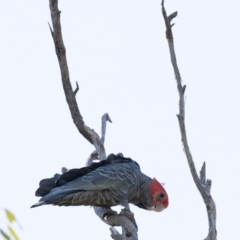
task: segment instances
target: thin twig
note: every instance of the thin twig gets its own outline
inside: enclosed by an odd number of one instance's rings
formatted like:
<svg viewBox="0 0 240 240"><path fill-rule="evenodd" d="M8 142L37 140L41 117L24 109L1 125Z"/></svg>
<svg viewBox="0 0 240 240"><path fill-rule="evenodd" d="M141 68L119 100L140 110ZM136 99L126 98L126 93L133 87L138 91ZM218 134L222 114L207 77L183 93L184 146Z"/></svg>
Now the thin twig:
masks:
<svg viewBox="0 0 240 240"><path fill-rule="evenodd" d="M49 22L48 23L48 24L52 37L54 37L54 34L51 26Z"/></svg>
<svg viewBox="0 0 240 240"><path fill-rule="evenodd" d="M216 208L215 203L210 193L211 187L211 180L206 180L206 168L205 161L200 172L200 178L198 175L195 166L188 144L186 132L185 121L185 107L184 96L186 85L182 86L180 72L178 68L175 51L174 46L173 36L172 29L173 24L171 22L177 15L177 11L168 16L164 7L164 0L162 0L162 12L166 27L166 37L168 41L171 60L174 72L178 90L179 94L179 114L177 115L179 123L182 140L184 151L186 155L192 176L196 185L198 189L201 194L206 206L208 215L209 225L209 230L207 238L205 240L217 240L216 221Z"/></svg>
<svg viewBox="0 0 240 240"><path fill-rule="evenodd" d="M105 113L102 117L101 122L102 126L101 127L101 131L102 135L100 141L102 145L104 145L106 132L106 125L107 121L111 122L112 124L112 119L111 121L110 117L108 113ZM99 161L99 157L98 154L96 150L94 150L90 155L88 159L87 160L86 164L87 166L91 165L91 164L93 160L97 160L98 159Z"/></svg>
<svg viewBox="0 0 240 240"><path fill-rule="evenodd" d="M75 97L76 95L79 90L79 86L77 80L76 83L76 90L75 88L74 92Z"/></svg>
<svg viewBox="0 0 240 240"><path fill-rule="evenodd" d="M108 113L105 113L102 117L102 121L101 134L102 132L101 140L100 140L103 145L105 141L106 129L106 125L107 121L111 123L112 123L112 121Z"/></svg>

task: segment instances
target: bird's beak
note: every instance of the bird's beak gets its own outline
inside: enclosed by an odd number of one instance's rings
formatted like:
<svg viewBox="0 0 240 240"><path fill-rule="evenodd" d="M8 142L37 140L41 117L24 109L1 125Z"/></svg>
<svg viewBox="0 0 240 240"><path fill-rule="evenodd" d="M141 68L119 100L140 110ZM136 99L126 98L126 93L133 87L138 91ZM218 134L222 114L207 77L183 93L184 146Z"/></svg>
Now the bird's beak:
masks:
<svg viewBox="0 0 240 240"><path fill-rule="evenodd" d="M153 211L160 212L164 210L164 208L162 204L158 202L155 204L156 205L146 208L150 211Z"/></svg>

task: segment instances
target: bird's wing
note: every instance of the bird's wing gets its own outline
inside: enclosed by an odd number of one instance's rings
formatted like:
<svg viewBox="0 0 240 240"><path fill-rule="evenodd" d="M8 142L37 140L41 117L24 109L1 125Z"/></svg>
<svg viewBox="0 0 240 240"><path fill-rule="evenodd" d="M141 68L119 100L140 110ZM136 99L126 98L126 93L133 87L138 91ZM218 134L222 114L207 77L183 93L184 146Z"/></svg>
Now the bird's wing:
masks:
<svg viewBox="0 0 240 240"><path fill-rule="evenodd" d="M61 175L62 176L57 175L49 179L45 179L40 182L40 186L36 193L37 196L42 196L39 202L31 207L37 207L46 204L52 204L61 206L63 205L67 206L72 205L86 205L103 206L107 207L121 204L127 207L128 193L129 188L138 186L138 182L137 179L142 175L139 165L131 159L125 158L119 154L115 155L111 154L107 159L98 163L93 163L88 167L77 169L73 169Z"/></svg>
<svg viewBox="0 0 240 240"><path fill-rule="evenodd" d="M54 188L46 195L41 198L39 202L51 203L58 200L62 199L70 195L80 192L97 192L104 190L112 190L119 189L122 194L126 193L130 187L136 185L136 180L139 176L137 175L141 174L140 169L137 163L133 161L125 163L116 163L108 164L98 168L83 176L75 179L59 187Z"/></svg>
<svg viewBox="0 0 240 240"><path fill-rule="evenodd" d="M98 168L85 175L67 183L60 187L61 191L69 191L73 192L78 191L92 191L109 189L110 190L117 189L121 188L123 191L127 191L129 187L135 185L135 180L139 171L138 163L137 165L134 161L126 163L119 163L109 164Z"/></svg>

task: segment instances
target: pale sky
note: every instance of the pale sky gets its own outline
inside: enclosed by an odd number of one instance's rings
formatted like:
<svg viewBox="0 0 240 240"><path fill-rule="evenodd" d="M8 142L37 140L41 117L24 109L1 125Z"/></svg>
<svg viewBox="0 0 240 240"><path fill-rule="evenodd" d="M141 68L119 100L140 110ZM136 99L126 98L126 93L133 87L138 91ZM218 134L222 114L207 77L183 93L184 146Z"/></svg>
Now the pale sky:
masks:
<svg viewBox="0 0 240 240"><path fill-rule="evenodd" d="M168 193L170 202L168 209L160 213L150 212L131 206L139 227L139 239L204 239L208 232L208 221L205 206L201 197L193 182L182 147L177 117L178 109L178 97L165 34L165 28L159 1L113 0L64 1L60 0L59 5L64 39L72 84L78 81L80 89L76 98L86 124L100 134L100 120L102 115L108 111L113 123L108 125L105 145L107 154L122 152L126 157L130 157L140 164L142 172L163 182ZM64 166L70 168L83 167L89 155L94 149L78 132L72 121L63 91L58 64L53 43L47 23L51 21L48 1L12 1L0 0L0 22L1 36L0 40L1 64L0 98L1 122L0 126L1 162L0 186L1 190L0 206L11 210L17 217L23 228L14 227L22 240L79 239L111 239L109 227L100 221L90 207L61 207L45 206L30 210L30 206L38 201L35 192L41 179L50 177ZM169 14L178 10L179 16L175 19L174 34L176 52L183 83L187 85L186 94L186 125L190 148L198 173L205 160L207 168L207 177L212 179L212 194L217 206L217 221L218 239L237 239L239 235L240 195L239 187L240 177L240 96L239 57L240 53L239 14L240 3L236 0L222 1L192 1L188 0L176 1L169 0L164 3ZM0 215L0 226L4 226L5 218L2 209Z"/></svg>

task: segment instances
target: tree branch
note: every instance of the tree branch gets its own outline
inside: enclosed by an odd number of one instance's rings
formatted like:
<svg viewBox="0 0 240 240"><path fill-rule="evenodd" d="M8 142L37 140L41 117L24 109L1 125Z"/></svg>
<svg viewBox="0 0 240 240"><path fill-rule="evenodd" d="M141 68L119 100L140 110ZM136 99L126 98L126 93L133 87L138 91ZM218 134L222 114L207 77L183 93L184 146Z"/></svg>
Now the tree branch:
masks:
<svg viewBox="0 0 240 240"><path fill-rule="evenodd" d="M183 145L190 169L193 179L205 203L207 210L209 225L209 230L207 238L205 240L217 240L216 219L216 206L214 201L210 193L211 187L211 180L206 180L206 168L205 161L200 172L200 177L198 176L192 156L188 145L186 133L185 120L185 107L184 96L186 85L182 86L180 73L178 68L175 51L174 46L173 36L172 29L173 24L171 22L177 15L177 11L168 16L164 7L164 0L162 0L162 12L166 27L166 37L168 41L171 60L174 72L180 99L179 100L179 114L177 115L179 123L182 140Z"/></svg>
<svg viewBox="0 0 240 240"><path fill-rule="evenodd" d="M121 214L117 214L117 212L110 210L112 209L107 209L99 207L94 207L94 210L95 212L103 222L111 226L110 230L112 234L111 237L116 240L120 240L118 239L125 240L136 240L138 239L137 230L135 226L131 220L130 220L125 216L120 213ZM114 226L121 226L122 228L122 235L120 235L116 229L115 230Z"/></svg>
<svg viewBox="0 0 240 240"><path fill-rule="evenodd" d="M101 121L102 125L101 127L102 135L100 141L102 145L104 145L106 132L106 125L107 121L108 121L112 123L112 122L108 114L109 113L105 113L102 117L102 123ZM88 159L87 160L86 165L89 166L90 166L93 160L95 160L99 159L99 156L96 150L94 150L90 155ZM103 160L105 159L100 159Z"/></svg>
<svg viewBox="0 0 240 240"><path fill-rule="evenodd" d="M102 133L101 140L100 140L103 145L105 141L106 129L106 125L107 121L111 123L112 123L112 119L111 121L110 117L108 113L106 113L102 116L102 120L101 133Z"/></svg>
<svg viewBox="0 0 240 240"><path fill-rule="evenodd" d="M61 73L63 87L66 98L71 114L73 121L76 126L78 130L90 143L94 145L102 160L106 157L105 150L103 144L101 144L100 139L98 135L95 131L91 129L84 123L83 118L81 114L75 97L76 91L74 92L71 85L68 67L66 55L66 51L63 40L62 35L60 20L60 12L58 8L58 0L49 0L50 4L50 8L53 27L51 31L55 47L55 49L59 64Z"/></svg>
<svg viewBox="0 0 240 240"><path fill-rule="evenodd" d="M95 150L90 156L87 162L87 165L90 165L93 160L96 159L102 160L106 159L106 155L104 145L106 130L106 121L112 122L108 114L104 114L102 118L102 134L101 139L95 131L91 129L84 123L83 118L81 114L75 97L79 89L78 83L76 83L76 88L74 92L70 80L70 79L66 55L66 51L63 40L62 36L60 20L60 12L58 8L58 0L49 0L53 29L51 27L49 23L50 32L53 38L56 53L58 60L61 73L63 87L65 95L70 111L73 121L76 126L78 130L90 143L94 145ZM112 228L110 229L112 238L117 240L137 240L137 230L132 222L125 216L117 214L110 210L104 208L94 207L95 212L99 216L101 220L108 224L112 226L122 226L122 235L118 233L116 229ZM62 172L67 171L67 169L63 167Z"/></svg>

